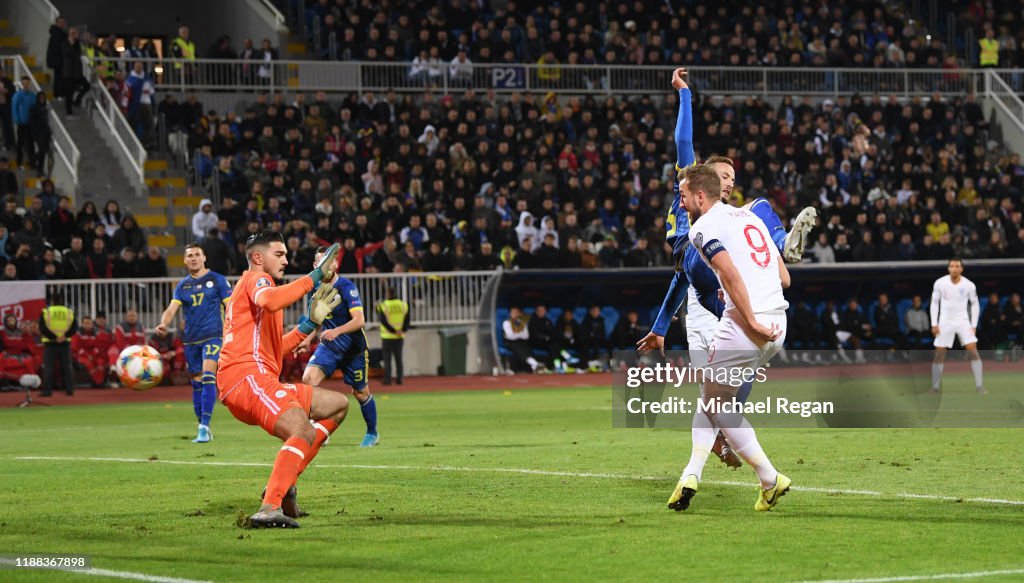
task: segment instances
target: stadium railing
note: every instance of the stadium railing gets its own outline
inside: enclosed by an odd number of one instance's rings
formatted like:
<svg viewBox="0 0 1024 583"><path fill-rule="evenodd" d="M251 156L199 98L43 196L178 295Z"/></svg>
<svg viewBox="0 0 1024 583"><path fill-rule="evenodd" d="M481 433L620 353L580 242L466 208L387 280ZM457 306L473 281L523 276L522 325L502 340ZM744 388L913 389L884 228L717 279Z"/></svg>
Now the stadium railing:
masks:
<svg viewBox="0 0 1024 583"><path fill-rule="evenodd" d="M51 104L49 115L51 131L51 148L55 163L53 174L54 181L64 192L73 192L78 180L78 171L81 154L67 130ZM15 82L22 77L28 77L31 81L33 91L38 92L43 91L21 55L0 57L4 70L9 72Z"/></svg>
<svg viewBox="0 0 1024 583"><path fill-rule="evenodd" d="M504 93L519 91L601 95L640 94L665 90L673 67L606 65L555 65L474 63L465 74L460 74L447 63L418 67L409 62L313 61L274 61L269 67L261 62L219 59L198 59L186 62L167 59L152 59L158 86L164 90L193 91L218 90L252 91L283 90L345 92L384 91L419 92L429 87L441 94L460 92L470 87ZM762 96L809 95L820 97L877 93L907 97L936 93L961 94L982 91L983 70L977 69L840 69L772 67L688 67L691 85L702 91Z"/></svg>
<svg viewBox="0 0 1024 583"><path fill-rule="evenodd" d="M147 152L130 124L100 78L91 67L87 58L83 56L83 66L91 85L90 94L95 104L94 111L98 114L102 125L106 127L113 138L117 149L125 161L131 177L138 192L142 193L145 186L145 162L147 158Z"/></svg>
<svg viewBox="0 0 1024 583"><path fill-rule="evenodd" d="M1002 71L998 72L989 70L985 74L985 92L986 102L991 103L997 118L1002 122L1003 138L1013 151L1019 152L1024 151L1024 103L1018 94L1010 85L1008 81L1019 88L1022 76L1020 71Z"/></svg>
<svg viewBox="0 0 1024 583"><path fill-rule="evenodd" d="M394 287L398 297L407 301L410 306L412 322L416 325L468 325L477 322L480 303L489 282L498 276L498 272L477 272L349 274L344 276L354 281L359 289L366 319L369 324L380 324L375 305L384 300L387 288ZM81 316L105 312L112 325L119 323L128 309L136 309L145 328L149 331L158 324L163 310L168 306L180 277L166 278L71 280L45 281L47 295L54 291L62 292L66 304ZM285 310L285 322L288 327L294 325L306 309L306 302L299 302ZM236 276L228 278L232 285L238 280ZM287 276L286 280L294 280L300 276Z"/></svg>

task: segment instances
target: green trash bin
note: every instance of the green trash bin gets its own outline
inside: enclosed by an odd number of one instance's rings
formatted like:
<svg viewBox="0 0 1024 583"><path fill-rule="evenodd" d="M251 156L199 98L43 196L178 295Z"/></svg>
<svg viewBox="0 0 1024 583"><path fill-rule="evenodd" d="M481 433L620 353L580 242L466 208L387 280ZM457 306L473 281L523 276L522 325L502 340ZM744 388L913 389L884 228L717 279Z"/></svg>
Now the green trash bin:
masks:
<svg viewBox="0 0 1024 583"><path fill-rule="evenodd" d="M438 375L444 376L457 375L466 375L466 369L468 337L470 330L466 328L442 328L438 330L440 339L441 355L441 364L438 368Z"/></svg>

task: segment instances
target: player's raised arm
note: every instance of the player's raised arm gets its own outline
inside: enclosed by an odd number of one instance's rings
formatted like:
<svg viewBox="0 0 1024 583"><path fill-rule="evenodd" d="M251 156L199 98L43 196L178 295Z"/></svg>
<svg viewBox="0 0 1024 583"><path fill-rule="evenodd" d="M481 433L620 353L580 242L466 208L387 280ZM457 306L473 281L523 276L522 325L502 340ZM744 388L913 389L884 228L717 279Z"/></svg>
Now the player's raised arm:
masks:
<svg viewBox="0 0 1024 583"><path fill-rule="evenodd" d="M679 108L675 132L675 138L677 154L677 171L687 167L695 162L693 143L692 94L685 80L687 73L686 68L678 68L673 71L672 78L672 86L679 92Z"/></svg>
<svg viewBox="0 0 1024 583"><path fill-rule="evenodd" d="M254 303L264 309L272 312L281 310L293 304L326 279L333 277L336 267L340 245L336 244L330 247L312 272L307 276L285 285L278 287L268 285L262 286L257 281L257 288L253 296ZM287 249L282 245L263 246L257 245L252 247L252 251L247 251L251 266L256 261L264 262L269 259L275 268L273 273L268 271L268 275L279 278L284 276L284 268L287 264Z"/></svg>

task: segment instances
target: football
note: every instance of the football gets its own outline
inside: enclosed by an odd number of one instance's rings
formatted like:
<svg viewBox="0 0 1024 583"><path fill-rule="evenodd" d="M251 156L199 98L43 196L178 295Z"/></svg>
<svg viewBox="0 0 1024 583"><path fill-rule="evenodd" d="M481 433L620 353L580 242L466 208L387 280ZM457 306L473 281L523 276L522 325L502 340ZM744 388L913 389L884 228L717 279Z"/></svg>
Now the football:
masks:
<svg viewBox="0 0 1024 583"><path fill-rule="evenodd" d="M117 377L124 386L131 389L141 391L150 389L161 382L163 373L163 366L160 355L155 349L149 346L135 345L125 348L119 355L115 365Z"/></svg>

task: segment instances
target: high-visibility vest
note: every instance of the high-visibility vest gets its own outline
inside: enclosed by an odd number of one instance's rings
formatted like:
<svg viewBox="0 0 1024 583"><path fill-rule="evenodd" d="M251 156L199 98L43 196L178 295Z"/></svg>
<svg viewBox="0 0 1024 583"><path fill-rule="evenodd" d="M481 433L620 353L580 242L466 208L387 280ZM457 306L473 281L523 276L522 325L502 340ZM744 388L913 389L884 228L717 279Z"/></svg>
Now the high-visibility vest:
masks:
<svg viewBox="0 0 1024 583"><path fill-rule="evenodd" d="M194 43L190 41L186 41L180 37L177 37L171 42L179 48L183 58L190 61L195 61L195 47ZM181 62L176 62L173 67L177 69L183 68Z"/></svg>
<svg viewBox="0 0 1024 583"><path fill-rule="evenodd" d="M64 306L49 306L42 311L44 323L49 330L56 336L65 335L70 328L75 315L72 310ZM45 343L54 342L44 336L42 340Z"/></svg>
<svg viewBox="0 0 1024 583"><path fill-rule="evenodd" d="M400 299L391 299L378 303L377 310L394 330L401 331L404 325L405 318L409 310L408 304L404 301ZM403 336L391 332L382 326L381 331L381 339L399 339Z"/></svg>
<svg viewBox="0 0 1024 583"><path fill-rule="evenodd" d="M995 39L989 39L985 38L980 40L979 43L981 48L979 60L981 66L998 66L999 58L998 54L999 48L999 41Z"/></svg>

